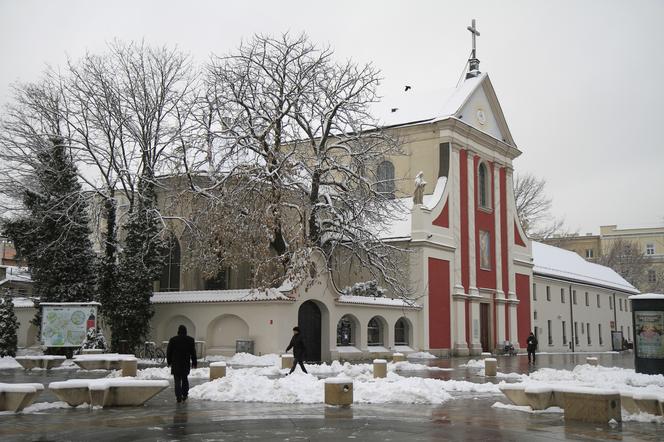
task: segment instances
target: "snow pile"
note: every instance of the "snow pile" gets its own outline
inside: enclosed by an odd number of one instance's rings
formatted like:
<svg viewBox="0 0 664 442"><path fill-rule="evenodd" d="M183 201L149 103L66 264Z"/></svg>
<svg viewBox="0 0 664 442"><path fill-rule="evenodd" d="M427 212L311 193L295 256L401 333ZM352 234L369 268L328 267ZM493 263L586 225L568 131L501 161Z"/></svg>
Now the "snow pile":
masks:
<svg viewBox="0 0 664 442"><path fill-rule="evenodd" d="M7 369L22 368L22 367L14 358L9 356L5 356L0 358L0 369Z"/></svg>
<svg viewBox="0 0 664 442"><path fill-rule="evenodd" d="M312 375L299 372L274 380L263 376L256 376L244 370L235 370L227 373L227 376L192 388L189 394L191 398L216 401L241 402L298 403L308 404L324 402L324 381ZM440 404L452 398L445 388L445 381L420 378L405 378L390 372L387 378L375 379L365 374L354 379L354 403L401 403Z"/></svg>
<svg viewBox="0 0 664 442"><path fill-rule="evenodd" d="M229 365L262 366L281 365L281 357L277 354L269 354L258 356L247 353L235 353L232 357L220 356L209 356L205 359L209 362L218 362L222 361L227 363Z"/></svg>
<svg viewBox="0 0 664 442"><path fill-rule="evenodd" d="M473 368L482 369L485 367L484 360L479 360L471 359L467 362L468 363L462 364L458 367L469 368Z"/></svg>
<svg viewBox="0 0 664 442"><path fill-rule="evenodd" d="M407 355L408 360L409 359L436 359L436 356L428 352L415 352Z"/></svg>
<svg viewBox="0 0 664 442"><path fill-rule="evenodd" d="M648 413L642 412L634 414L625 413L623 409L622 418L623 422L632 422L651 423L664 424L664 416L656 416Z"/></svg>
<svg viewBox="0 0 664 442"><path fill-rule="evenodd" d="M534 410L529 406L521 406L510 404L506 404L499 402L495 402L492 406L492 408L506 409L511 410L518 411L535 414L554 413L563 413L564 411L562 408L553 406L543 410Z"/></svg>

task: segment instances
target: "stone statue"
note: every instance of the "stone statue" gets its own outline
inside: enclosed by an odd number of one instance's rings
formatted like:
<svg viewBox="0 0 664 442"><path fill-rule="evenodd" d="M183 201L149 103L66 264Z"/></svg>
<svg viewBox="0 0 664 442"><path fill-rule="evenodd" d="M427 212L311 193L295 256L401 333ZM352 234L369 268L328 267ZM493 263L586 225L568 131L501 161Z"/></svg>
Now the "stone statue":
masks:
<svg viewBox="0 0 664 442"><path fill-rule="evenodd" d="M423 173L421 170L417 175L415 181L415 188L413 196L413 203L417 205L418 204L423 204L424 188L427 183L423 178Z"/></svg>

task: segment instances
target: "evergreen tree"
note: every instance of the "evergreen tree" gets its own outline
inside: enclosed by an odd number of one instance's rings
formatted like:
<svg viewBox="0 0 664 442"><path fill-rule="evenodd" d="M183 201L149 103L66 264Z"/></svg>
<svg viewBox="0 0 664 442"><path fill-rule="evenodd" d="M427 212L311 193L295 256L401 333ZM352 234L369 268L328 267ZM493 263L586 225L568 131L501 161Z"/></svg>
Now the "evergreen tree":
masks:
<svg viewBox="0 0 664 442"><path fill-rule="evenodd" d="M91 243L88 211L81 186L77 179L77 170L68 154L69 150L61 137L51 139L43 148L37 150L33 182L26 186L23 197L26 215L22 218L8 222L5 227L6 234L13 240L19 253L28 263L34 283L34 290L39 296L41 302L79 302L90 301L94 298L96 286L95 265L96 258ZM40 323L38 316L34 321L39 327Z"/></svg>
<svg viewBox="0 0 664 442"><path fill-rule="evenodd" d="M5 290L2 297L2 302L0 305L0 357L10 356L12 357L16 356L17 344L17 330L19 326L14 310L13 302L8 290Z"/></svg>
<svg viewBox="0 0 664 442"><path fill-rule="evenodd" d="M119 341L126 341L129 349L133 349L144 341L150 330L149 322L155 312L150 301L153 290L153 282L159 278L163 264L163 258L165 247L161 235L161 221L157 208L153 182L144 177L136 207L125 226L126 234L126 242L120 257L118 276L118 294L111 309L105 309L112 332L111 346L114 351L124 350Z"/></svg>

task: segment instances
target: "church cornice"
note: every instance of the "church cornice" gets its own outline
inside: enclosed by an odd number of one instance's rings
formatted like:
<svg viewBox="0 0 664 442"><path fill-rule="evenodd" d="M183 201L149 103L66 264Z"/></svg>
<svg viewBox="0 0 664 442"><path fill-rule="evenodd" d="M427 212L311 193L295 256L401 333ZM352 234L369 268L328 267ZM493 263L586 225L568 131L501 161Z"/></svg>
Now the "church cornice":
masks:
<svg viewBox="0 0 664 442"><path fill-rule="evenodd" d="M492 136L481 131L470 125L462 120L455 117L449 117L439 121L437 123L440 130L449 130L452 135L452 141L471 148L474 146L467 146L468 140L472 141L478 145L493 151L493 154L498 153L503 155L511 161L521 155L521 151L508 143L497 139Z"/></svg>

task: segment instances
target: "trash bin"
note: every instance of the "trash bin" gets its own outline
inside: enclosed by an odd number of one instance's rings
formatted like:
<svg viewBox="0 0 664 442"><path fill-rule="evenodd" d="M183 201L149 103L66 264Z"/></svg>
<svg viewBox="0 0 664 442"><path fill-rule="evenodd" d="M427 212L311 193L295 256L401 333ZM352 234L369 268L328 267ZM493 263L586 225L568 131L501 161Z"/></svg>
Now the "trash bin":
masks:
<svg viewBox="0 0 664 442"><path fill-rule="evenodd" d="M236 340L236 350L235 348L236 353L245 353L254 354L254 341L252 340Z"/></svg>

